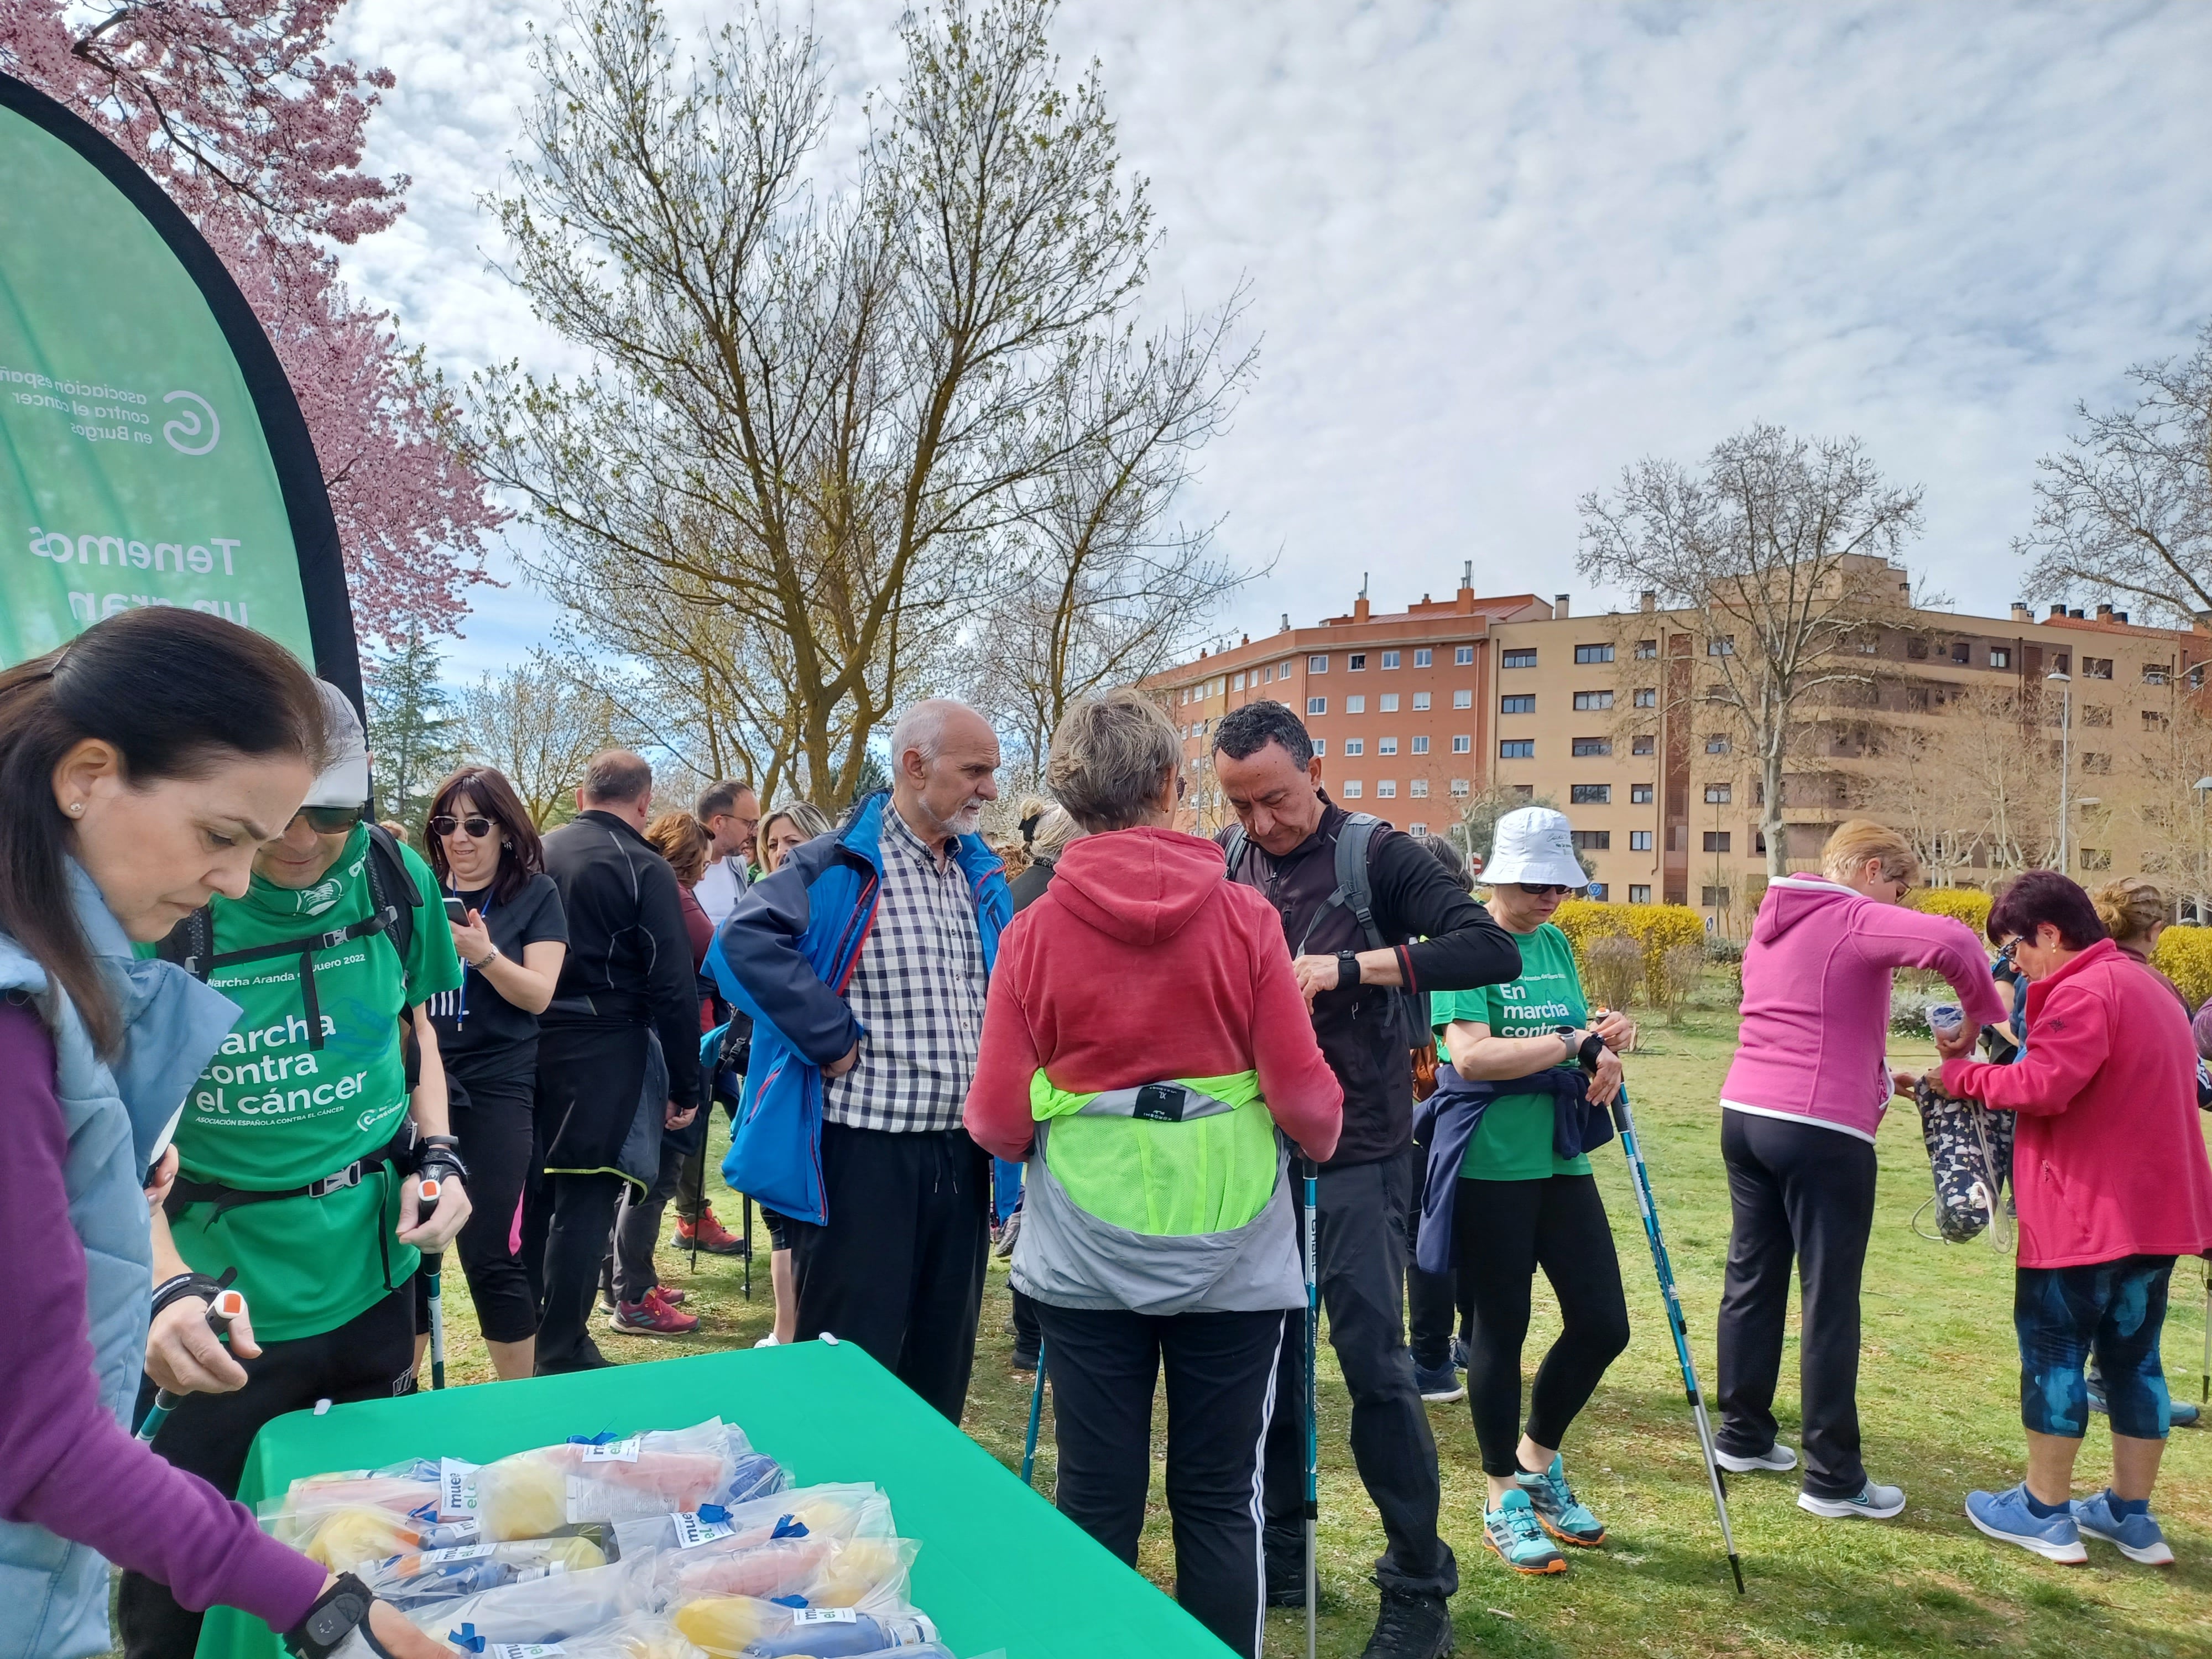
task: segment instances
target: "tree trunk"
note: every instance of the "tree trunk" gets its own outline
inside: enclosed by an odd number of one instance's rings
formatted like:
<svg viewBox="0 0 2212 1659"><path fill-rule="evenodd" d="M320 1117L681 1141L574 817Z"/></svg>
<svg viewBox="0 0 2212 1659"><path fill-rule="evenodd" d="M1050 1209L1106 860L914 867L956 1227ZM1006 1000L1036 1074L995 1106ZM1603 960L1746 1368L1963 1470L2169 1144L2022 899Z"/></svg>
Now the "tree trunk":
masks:
<svg viewBox="0 0 2212 1659"><path fill-rule="evenodd" d="M1782 815L1782 799L1784 758L1779 741L1770 740L1762 757L1763 810L1761 827L1766 847L1768 876L1771 879L1788 874L1786 831Z"/></svg>

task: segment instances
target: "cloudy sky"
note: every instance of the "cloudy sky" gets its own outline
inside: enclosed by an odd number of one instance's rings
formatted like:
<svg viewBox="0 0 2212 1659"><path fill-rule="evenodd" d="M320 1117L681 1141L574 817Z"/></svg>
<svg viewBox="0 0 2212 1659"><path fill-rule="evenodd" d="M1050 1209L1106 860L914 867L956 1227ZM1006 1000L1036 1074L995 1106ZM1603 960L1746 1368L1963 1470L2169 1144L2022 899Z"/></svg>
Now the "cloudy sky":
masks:
<svg viewBox="0 0 2212 1659"><path fill-rule="evenodd" d="M1223 547L1251 564L1276 563L1224 620L1256 630L1344 610L1367 571L1378 610L1452 587L1467 558L1486 592L1573 590L1580 608L1607 602L1576 574L1577 498L1646 453L1692 460L1751 421L1863 437L1891 477L1925 486L1928 531L1912 561L1968 610L2001 615L2014 592L2035 458L2063 443L2073 402L2119 399L2127 364L2185 350L2212 310L2212 5L1522 6L1319 0L1067 0L1056 35L1068 62L1098 59L1129 164L1150 178L1165 243L1154 277L1160 303L1210 305L1249 277L1260 374L1231 432L1208 450L1187 514L1223 518ZM400 80L374 128L372 164L416 180L401 226L346 253L349 277L455 374L496 356L557 368L573 362L489 269L496 234L477 204L516 146L533 33L557 22L557 0L354 0L341 47ZM846 108L896 71L896 0L821 0L815 14ZM550 607L520 584L483 598L453 660L461 672L500 663L544 629ZM723 9L677 0L679 29Z"/></svg>

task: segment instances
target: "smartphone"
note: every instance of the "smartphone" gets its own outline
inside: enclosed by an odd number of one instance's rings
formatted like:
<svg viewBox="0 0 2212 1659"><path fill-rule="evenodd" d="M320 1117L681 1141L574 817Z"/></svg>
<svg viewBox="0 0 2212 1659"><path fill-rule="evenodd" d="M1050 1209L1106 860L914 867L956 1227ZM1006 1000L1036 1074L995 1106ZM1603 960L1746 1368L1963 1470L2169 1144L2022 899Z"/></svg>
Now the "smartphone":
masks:
<svg viewBox="0 0 2212 1659"><path fill-rule="evenodd" d="M445 910L450 923L459 926L465 926L468 920L468 907L461 899L449 896L444 899Z"/></svg>

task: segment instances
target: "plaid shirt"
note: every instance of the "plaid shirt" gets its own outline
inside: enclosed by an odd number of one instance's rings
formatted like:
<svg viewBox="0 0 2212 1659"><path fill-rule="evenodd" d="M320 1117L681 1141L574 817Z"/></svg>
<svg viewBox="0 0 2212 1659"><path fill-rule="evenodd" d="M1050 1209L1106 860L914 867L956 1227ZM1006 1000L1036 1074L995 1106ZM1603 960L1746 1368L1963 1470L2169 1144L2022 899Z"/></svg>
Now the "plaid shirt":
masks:
<svg viewBox="0 0 2212 1659"><path fill-rule="evenodd" d="M940 871L938 854L918 836L894 808L885 807L880 843L884 872L874 921L847 988L847 1003L865 1030L856 1066L825 1084L824 1119L854 1127L892 1132L931 1132L957 1128L975 1067L987 984L975 896L964 871L950 860Z"/></svg>

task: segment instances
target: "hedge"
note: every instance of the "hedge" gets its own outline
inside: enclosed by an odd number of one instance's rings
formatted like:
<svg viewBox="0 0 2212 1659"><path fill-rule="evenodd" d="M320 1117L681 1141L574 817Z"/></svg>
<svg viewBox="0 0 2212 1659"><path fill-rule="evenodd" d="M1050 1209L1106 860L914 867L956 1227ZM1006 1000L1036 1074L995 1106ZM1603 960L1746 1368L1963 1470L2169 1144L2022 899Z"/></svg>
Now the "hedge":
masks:
<svg viewBox="0 0 2212 1659"><path fill-rule="evenodd" d="M1970 888L1923 888L1911 891L1905 901L1909 908L1928 914L1947 916L1963 922L1980 938L1984 936L1986 923L1993 903L1989 892Z"/></svg>
<svg viewBox="0 0 2212 1659"><path fill-rule="evenodd" d="M1583 953L1586 942L1607 934L1622 934L1636 939L1643 950L1646 996L1655 1006L1666 1000L1662 961L1668 949L1685 945L1702 947L1706 935L1703 921L1697 912L1683 905L1625 904L1571 899L1563 902L1553 917L1574 948L1578 969L1587 970Z"/></svg>
<svg viewBox="0 0 2212 1659"><path fill-rule="evenodd" d="M2152 955L2153 964L2175 981L2193 1006L2212 999L2212 927L2174 925L2165 928Z"/></svg>

